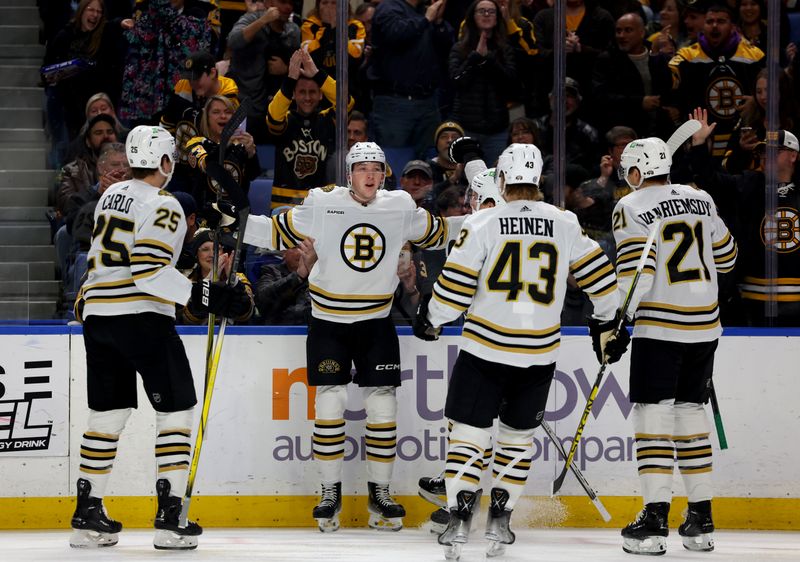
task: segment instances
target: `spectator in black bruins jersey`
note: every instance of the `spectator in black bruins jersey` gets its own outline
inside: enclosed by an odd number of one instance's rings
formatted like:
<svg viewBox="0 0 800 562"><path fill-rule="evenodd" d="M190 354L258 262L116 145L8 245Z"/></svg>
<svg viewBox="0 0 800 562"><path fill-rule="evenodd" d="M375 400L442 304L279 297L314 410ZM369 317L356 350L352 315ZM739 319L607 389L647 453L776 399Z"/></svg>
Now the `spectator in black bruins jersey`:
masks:
<svg viewBox="0 0 800 562"><path fill-rule="evenodd" d="M800 245L800 228L798 224L800 213L800 179L797 168L799 146L797 137L789 131L778 130L776 167L777 193L778 200L774 220L766 220L764 195L766 187L766 178L762 171L745 170L740 174L726 174L712 164L707 147L707 139L714 133L715 125L707 126L707 111L697 109L693 117L706 125L692 137L691 161L697 184L711 194L724 219L732 223L732 229L740 244L740 256L737 263L737 276L741 298L749 324L753 326L800 326L800 261L796 255ZM777 278L770 280L765 268L765 241L772 241L777 259ZM769 299L769 283L777 284L777 316L772 318L765 317L765 302ZM762 151L766 145L762 142L759 147Z"/></svg>
<svg viewBox="0 0 800 562"><path fill-rule="evenodd" d="M208 99L202 112L199 124L200 128L200 136L191 138L186 144L186 149L189 154L188 162L191 169L191 191L201 211L210 203L215 201L217 197L218 183L206 174L207 157L215 161L219 158L219 146L222 131L233 115L234 109L232 101L224 96L216 95ZM245 194L249 191L250 182L260 175L260 167L253 138L250 134L242 130L238 130L233 134L226 149L224 164L226 170L239 185ZM225 199L229 195L223 190L221 197Z"/></svg>
<svg viewBox="0 0 800 562"><path fill-rule="evenodd" d="M301 203L311 188L327 185L331 181L326 172L328 160L332 158L335 148L335 113L336 81L317 67L312 58L305 50L299 48L290 59L288 76L268 107L267 123L271 133L275 136L276 152L276 163L271 205L273 209L283 206L295 206ZM323 96L331 103L332 107L321 111L319 106ZM348 109L354 104L351 96Z"/></svg>
<svg viewBox="0 0 800 562"><path fill-rule="evenodd" d="M739 117L739 111L747 96L752 95L756 76L763 66L765 57L761 50L742 38L732 22L732 9L722 2L715 2L706 9L705 26L696 43L679 50L669 64L672 73L673 85L681 114L685 114L697 107L707 108L712 122L717 123L712 142L712 157L718 162L723 158L733 129Z"/></svg>
<svg viewBox="0 0 800 562"><path fill-rule="evenodd" d="M301 27L302 46L310 53L317 66L331 76L336 76L336 48L337 0L316 0L314 8L309 12ZM364 54L366 31L362 22L352 16L348 0L347 5L349 10L348 31L349 90L351 94L357 97L358 85L357 81L360 62Z"/></svg>
<svg viewBox="0 0 800 562"><path fill-rule="evenodd" d="M161 118L161 125L175 136L178 149L178 158L170 189L174 191L179 190L189 190L189 174L187 142L198 135L200 115L206 102L210 97L219 95L231 99L234 109L239 106L238 87L232 79L218 74L214 57L209 52L199 51L190 55L184 63L184 77L176 83L166 108Z"/></svg>
<svg viewBox="0 0 800 562"><path fill-rule="evenodd" d="M213 231L206 229L199 229L195 235L191 249L196 257L196 266L188 277L194 284L211 277L213 258ZM231 319L238 324L243 324L250 320L255 310L255 303L251 285L244 273L238 272L236 276L236 281L231 292L231 302L235 304ZM218 281L227 281L231 271L232 263L232 251L235 246L235 240L229 235L223 235L217 262ZM181 317L182 323L194 325L208 325L208 310L194 305L191 297L183 309ZM216 321L221 321L217 316Z"/></svg>

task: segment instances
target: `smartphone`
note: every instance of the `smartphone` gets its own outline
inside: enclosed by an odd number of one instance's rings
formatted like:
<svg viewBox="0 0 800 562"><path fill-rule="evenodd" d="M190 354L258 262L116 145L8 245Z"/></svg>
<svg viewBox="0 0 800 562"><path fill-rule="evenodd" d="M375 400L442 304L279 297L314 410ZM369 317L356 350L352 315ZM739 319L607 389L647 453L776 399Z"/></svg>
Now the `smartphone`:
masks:
<svg viewBox="0 0 800 562"><path fill-rule="evenodd" d="M237 128L236 131L238 133L242 133L246 132L247 122L247 118L245 117Z"/></svg>

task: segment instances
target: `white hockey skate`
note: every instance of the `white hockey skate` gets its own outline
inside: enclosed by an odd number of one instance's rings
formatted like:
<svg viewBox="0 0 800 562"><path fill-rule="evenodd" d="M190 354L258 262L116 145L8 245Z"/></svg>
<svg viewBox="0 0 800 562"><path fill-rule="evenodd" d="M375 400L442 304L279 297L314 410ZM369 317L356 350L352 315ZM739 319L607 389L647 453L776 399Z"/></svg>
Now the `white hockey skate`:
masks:
<svg viewBox="0 0 800 562"><path fill-rule="evenodd" d="M122 528L122 524L109 518L106 513L101 498L90 497L91 487L90 482L84 479L79 479L77 483L77 505L71 521L73 531L69 540L70 546L74 548L93 548L113 546L118 543L118 534Z"/></svg>
<svg viewBox="0 0 800 562"><path fill-rule="evenodd" d="M457 507L450 509L450 519L447 529L438 537L438 541L444 548L444 552L446 560L459 560L463 546L468 542L470 529L473 517L473 511L475 507L479 502L482 491L483 490L479 489L473 492L465 490L460 491L457 495Z"/></svg>
<svg viewBox="0 0 800 562"><path fill-rule="evenodd" d="M515 543L515 535L510 528L510 519L512 510L506 510L505 507L509 499L509 495L507 491L499 488L492 488L490 496L490 504L486 527L485 536L488 542L486 552L486 557L494 557L501 556L505 553L506 545Z"/></svg>
<svg viewBox="0 0 800 562"><path fill-rule="evenodd" d="M389 488L388 484L384 485L368 482L368 490L369 494L368 503L368 510L370 515L368 524L372 528L384 531L400 531L403 527L403 523L402 519L406 514L404 507L394 501L389 492Z"/></svg>
<svg viewBox="0 0 800 562"><path fill-rule="evenodd" d="M188 521L185 527L181 527L179 523L182 507L182 498L169 495L171 485L167 479L159 479L156 483L156 487L158 503L158 508L154 523L156 529L153 544L157 550L189 550L197 548L198 542L197 536L202 535L202 528L196 522Z"/></svg>
<svg viewBox="0 0 800 562"><path fill-rule="evenodd" d="M332 484L322 484L322 491L320 503L314 508L312 513L318 524L320 531L324 533L337 531L340 527L339 516L341 509L341 482L337 482Z"/></svg>

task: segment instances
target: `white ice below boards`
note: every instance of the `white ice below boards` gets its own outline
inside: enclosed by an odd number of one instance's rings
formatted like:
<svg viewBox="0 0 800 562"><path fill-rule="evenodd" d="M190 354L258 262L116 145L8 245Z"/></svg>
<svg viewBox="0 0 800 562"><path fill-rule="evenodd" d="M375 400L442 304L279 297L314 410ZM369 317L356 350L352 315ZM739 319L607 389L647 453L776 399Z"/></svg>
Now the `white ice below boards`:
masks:
<svg viewBox="0 0 800 562"><path fill-rule="evenodd" d="M91 551L71 549L68 544L69 530L45 531L0 531L0 551L3 560L11 562L43 561L130 560L143 561L173 559L215 561L258 560L304 562L334 561L351 562L367 561L396 562L444 561L441 545L436 544L435 536L420 529L405 529L397 533L379 533L365 529L343 528L335 534L322 534L316 528L298 529L227 529L207 528L196 551L165 554L152 548L152 530L138 529L122 530L118 546ZM550 562L583 560L636 562L642 558L622 553L619 529L515 529L517 540L502 558L503 562L544 561ZM800 532L715 531L716 551L700 554L684 550L677 532L670 531L665 559L711 562L782 560L795 561L800 558ZM484 561L483 521L477 520L468 543L462 553L461 562Z"/></svg>

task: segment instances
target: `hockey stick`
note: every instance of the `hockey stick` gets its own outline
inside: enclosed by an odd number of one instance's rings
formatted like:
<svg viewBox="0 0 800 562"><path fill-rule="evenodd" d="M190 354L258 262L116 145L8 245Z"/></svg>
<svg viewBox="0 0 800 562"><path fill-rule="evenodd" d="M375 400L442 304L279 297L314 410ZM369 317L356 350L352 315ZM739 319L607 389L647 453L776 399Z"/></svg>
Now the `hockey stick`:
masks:
<svg viewBox="0 0 800 562"><path fill-rule="evenodd" d="M556 494L560 489L577 450L578 443L585 427L595 399L599 391L600 385L608 364L604 358L589 396L574 437L565 464L558 477L553 481L551 495ZM611 336L613 338L621 329L625 329L624 323L632 298L656 235L660 228L661 220L657 219L653 224L638 262L631 285L628 290L623 304L618 313L618 322Z"/></svg>
<svg viewBox="0 0 800 562"><path fill-rule="evenodd" d="M574 461L569 464L571 470L576 477L605 522L611 521L611 517L594 490L588 482ZM541 425L545 432L554 444L563 458L567 459L567 454L561 442L556 435L547 422L543 420Z"/></svg>
<svg viewBox="0 0 800 562"><path fill-rule="evenodd" d="M667 145L670 150L670 154L674 155L677 150L696 132L702 127L700 121L694 119L690 119L682 124L670 137L666 142Z"/></svg>
<svg viewBox="0 0 800 562"><path fill-rule="evenodd" d="M249 100L245 99L239 106L221 132L218 153L218 165L224 169L224 159L230 140L246 117L249 105ZM209 313L208 318L208 328L207 332L204 395L208 387L214 336L214 329L216 322L216 315ZM217 266L219 257L220 237L219 227L214 229L211 280L213 282L218 280ZM221 198L222 188L218 180L216 199L218 206Z"/></svg>
<svg viewBox="0 0 800 562"><path fill-rule="evenodd" d="M213 351L207 350L207 365L205 391L199 424L192 455L184 498L179 522L179 526L185 527L187 523L193 489L206 430L214 386L220 362L223 343L228 320L225 316L221 322L219 331ZM207 164L207 173L218 182L218 197L222 188L238 202L245 202L247 199L240 186L224 168L224 152L222 142L220 148L221 153L220 162ZM239 233L232 257L232 265L226 283L232 285L237 273L241 255L242 243L250 209L249 204L244 204L237 211L238 215ZM235 125L227 135L224 147L229 142L232 132L239 125ZM223 135L237 116L242 105L223 131ZM209 314L209 330L213 334L212 314ZM241 113L246 116L246 109ZM241 123L243 117L238 120Z"/></svg>
<svg viewBox="0 0 800 562"><path fill-rule="evenodd" d="M710 398L719 444L721 450L727 449L728 445L717 398L713 381L710 382Z"/></svg>

